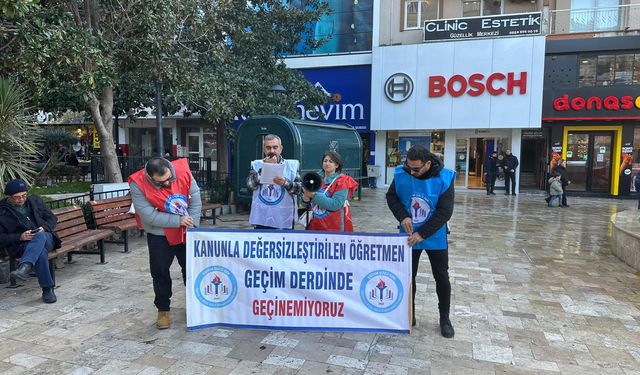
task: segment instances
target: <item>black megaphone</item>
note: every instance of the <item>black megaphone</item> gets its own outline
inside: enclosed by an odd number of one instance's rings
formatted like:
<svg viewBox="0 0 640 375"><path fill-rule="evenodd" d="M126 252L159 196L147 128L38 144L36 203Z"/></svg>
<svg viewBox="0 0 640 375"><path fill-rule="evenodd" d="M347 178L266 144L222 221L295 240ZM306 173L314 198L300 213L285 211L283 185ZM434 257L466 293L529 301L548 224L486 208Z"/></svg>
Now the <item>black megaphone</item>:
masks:
<svg viewBox="0 0 640 375"><path fill-rule="evenodd" d="M312 192L318 191L322 186L322 177L318 173L314 172L307 172L303 177L302 181L302 185L305 191Z"/></svg>

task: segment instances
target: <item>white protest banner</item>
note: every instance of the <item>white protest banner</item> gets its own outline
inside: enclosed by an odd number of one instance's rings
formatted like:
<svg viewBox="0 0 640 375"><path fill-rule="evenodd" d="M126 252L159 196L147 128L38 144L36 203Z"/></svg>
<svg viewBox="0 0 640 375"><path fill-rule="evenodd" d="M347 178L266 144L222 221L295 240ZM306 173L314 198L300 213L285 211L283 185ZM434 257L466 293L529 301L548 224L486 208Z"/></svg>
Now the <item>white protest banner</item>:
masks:
<svg viewBox="0 0 640 375"><path fill-rule="evenodd" d="M411 249L406 242L406 235L329 232L189 229L187 233L187 284L186 288L187 326L189 330L218 326L273 329L339 331L357 331L409 333L410 327L409 312L411 269Z"/></svg>

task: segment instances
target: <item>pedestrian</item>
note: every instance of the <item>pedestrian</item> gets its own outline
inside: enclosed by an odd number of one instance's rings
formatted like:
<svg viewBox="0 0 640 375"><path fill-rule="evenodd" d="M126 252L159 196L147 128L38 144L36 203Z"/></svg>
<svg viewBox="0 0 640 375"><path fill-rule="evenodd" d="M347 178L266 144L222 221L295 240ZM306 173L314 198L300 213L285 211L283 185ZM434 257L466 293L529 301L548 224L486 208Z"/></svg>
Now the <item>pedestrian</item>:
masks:
<svg viewBox="0 0 640 375"><path fill-rule="evenodd" d="M160 157L153 157L146 163L145 167L130 176L129 181L132 201L139 224L146 233L149 255L150 272L152 277L155 297L154 303L158 311L156 326L159 330L169 328L171 324L170 307L172 292L172 281L170 271L174 258L177 258L182 274L183 282L186 286L186 228L199 226L202 205L199 188L190 171L188 160L184 158L172 162Z"/></svg>
<svg viewBox="0 0 640 375"><path fill-rule="evenodd" d="M53 250L60 247L61 241L54 232L57 222L57 218L38 195L28 195L26 183L18 178L7 182L4 191L5 197L0 203L0 247L5 247L11 256L21 258L17 270L10 273L13 279L27 280L32 270L35 270L39 285L42 290L42 300L46 303L55 303L57 298L54 292L54 284L49 266L48 253Z"/></svg>
<svg viewBox="0 0 640 375"><path fill-rule="evenodd" d="M297 212L297 196L301 191L301 179L299 175L299 161L292 159L285 160L281 155L283 149L280 137L273 134L267 134L263 140L263 151L265 158L251 161L251 169L246 180L247 187L253 191L253 195L249 222L257 229L293 229L294 224L298 217ZM266 183L261 181L262 168L266 164L280 164L284 165L283 175L274 177L272 181Z"/></svg>
<svg viewBox="0 0 640 375"><path fill-rule="evenodd" d="M561 182L563 193L562 191L561 207L569 207L566 196L567 192L567 186L571 183L566 167L566 160L560 159L557 164L554 170L560 174Z"/></svg>
<svg viewBox="0 0 640 375"><path fill-rule="evenodd" d="M497 151L492 151L489 157L486 158L483 165L484 169L485 183L486 187L487 195L495 195L494 190L495 182L498 172L497 155Z"/></svg>
<svg viewBox="0 0 640 375"><path fill-rule="evenodd" d="M638 209L640 209L640 172L639 172L635 175L634 180L634 185L636 193L638 196Z"/></svg>
<svg viewBox="0 0 640 375"><path fill-rule="evenodd" d="M351 177L345 174L340 173L344 164L340 155L334 151L326 151L322 158L322 186L320 190L314 192L303 190L302 200L312 205L313 218L307 225L306 230L353 232L353 226L349 201L359 184Z"/></svg>
<svg viewBox="0 0 640 375"><path fill-rule="evenodd" d="M556 170L549 179L548 182L550 186L549 196L545 200L547 201L548 207L552 207L553 203L557 198L558 202L558 206L561 207L561 198L563 193L563 189L562 187L560 174Z"/></svg>
<svg viewBox="0 0 640 375"><path fill-rule="evenodd" d="M408 149L405 165L396 167L393 180L386 194L387 203L394 216L400 224L400 232L409 234L408 245L412 247L412 286L413 294L412 305L413 319L412 324L416 325L415 311L416 278L421 254L425 250L429 258L436 286L436 293L438 298L439 322L442 336L449 338L454 337L454 330L449 318L451 299L451 288L448 271L448 248L446 223L451 217L454 205L454 190L455 172L442 166L442 162L422 146L418 145Z"/></svg>
<svg viewBox="0 0 640 375"><path fill-rule="evenodd" d="M516 194L516 170L519 165L519 162L517 157L511 153L511 150L506 150L505 156L502 162L504 172L505 180L505 194L509 196L510 188L511 186L511 194L515 196Z"/></svg>

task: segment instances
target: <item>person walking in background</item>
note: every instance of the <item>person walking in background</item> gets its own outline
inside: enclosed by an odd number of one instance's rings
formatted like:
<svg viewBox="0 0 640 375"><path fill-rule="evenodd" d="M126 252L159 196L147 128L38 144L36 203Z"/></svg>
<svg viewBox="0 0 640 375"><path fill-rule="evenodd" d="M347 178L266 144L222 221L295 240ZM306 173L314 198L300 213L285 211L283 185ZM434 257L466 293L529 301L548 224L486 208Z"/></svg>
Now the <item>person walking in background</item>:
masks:
<svg viewBox="0 0 640 375"><path fill-rule="evenodd" d="M494 190L495 182L498 172L497 155L497 151L492 151L489 157L486 158L483 165L484 169L485 185L486 185L487 195L495 195Z"/></svg>
<svg viewBox="0 0 640 375"><path fill-rule="evenodd" d="M517 157L511 153L511 150L506 150L505 156L502 162L503 170L504 170L506 195L509 195L510 189L511 186L511 194L515 196L516 194L516 170L519 165L519 162Z"/></svg>
<svg viewBox="0 0 640 375"><path fill-rule="evenodd" d="M550 186L550 190L549 195L545 200L547 201L548 207L553 207L553 202L557 199L559 203L558 205L561 206L561 199L563 192L560 175L556 170L549 179L548 182Z"/></svg>
<svg viewBox="0 0 640 375"><path fill-rule="evenodd" d="M54 284L49 266L48 253L61 246L61 241L54 232L57 221L56 217L38 195L27 195L27 184L22 180L17 179L7 182L4 192L6 198L0 201L0 247L5 247L11 256L20 257L20 263L17 269L11 273L11 277L15 279L27 280L31 271L35 269L39 284L42 290L42 300L46 303L55 303L57 298L54 292Z"/></svg>
<svg viewBox="0 0 640 375"><path fill-rule="evenodd" d="M301 180L298 172L300 161L292 159L285 160L281 155L283 149L280 138L273 134L267 134L263 140L263 151L265 158L252 161L250 171L246 181L247 187L253 191L253 196L249 221L257 229L293 229L294 223L297 218L297 196L301 189ZM284 164L284 171L283 176L274 177L272 183L260 183L262 169L264 164Z"/></svg>
<svg viewBox="0 0 640 375"><path fill-rule="evenodd" d="M558 172L560 175L561 184L563 192L562 191L561 207L569 207L566 196L567 192L567 186L571 183L566 167L566 160L560 159L553 172Z"/></svg>
<svg viewBox="0 0 640 375"><path fill-rule="evenodd" d="M448 248L446 224L452 215L454 204L454 190L455 172L443 167L442 162L421 145L410 147L407 153L405 165L396 167L393 180L386 194L387 203L391 211L400 224L400 233L408 233L408 245L412 247L412 261L413 319L412 324L416 325L415 312L416 278L421 254L425 250L429 258L436 285L436 291L438 299L439 320L442 337L450 338L454 337L454 330L449 318L451 299L451 288L448 271Z"/></svg>
<svg viewBox="0 0 640 375"><path fill-rule="evenodd" d="M147 234L150 270L155 296L154 303L158 311L156 326L159 330L169 328L171 324L170 305L172 294L172 281L170 271L174 258L177 258L182 274L183 282L186 286L186 228L199 226L202 205L199 188L191 173L187 159L179 159L172 162L160 157L154 157L147 162L144 168L131 175L128 180L133 204L139 224Z"/></svg>
<svg viewBox="0 0 640 375"><path fill-rule="evenodd" d="M322 188L315 192L303 190L302 200L311 204L312 208L313 217L307 226L307 230L316 230L349 232L353 232L353 225L350 206L348 201L353 195L359 184L351 177L345 174L340 173L344 164L340 155L334 151L326 151L322 158Z"/></svg>

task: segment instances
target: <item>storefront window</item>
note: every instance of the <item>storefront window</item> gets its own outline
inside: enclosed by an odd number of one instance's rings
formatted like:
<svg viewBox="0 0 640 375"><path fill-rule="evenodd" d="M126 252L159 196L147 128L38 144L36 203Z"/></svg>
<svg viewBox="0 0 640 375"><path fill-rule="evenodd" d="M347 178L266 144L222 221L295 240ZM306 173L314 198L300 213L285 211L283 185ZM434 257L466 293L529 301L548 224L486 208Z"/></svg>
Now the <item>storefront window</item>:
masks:
<svg viewBox="0 0 640 375"><path fill-rule="evenodd" d="M597 77L597 85L607 86L612 84L615 76L615 55L605 55L601 56L598 56L596 73Z"/></svg>
<svg viewBox="0 0 640 375"><path fill-rule="evenodd" d="M640 54L635 54L634 62L633 75L633 84L635 85L640 84Z"/></svg>
<svg viewBox="0 0 640 375"><path fill-rule="evenodd" d="M157 153L156 133L155 129L139 128L130 128L129 135L130 135L129 146L129 156L142 156L147 157ZM173 129L169 128L163 128L163 145L165 152L171 154L172 150L172 140L173 138L172 133Z"/></svg>
<svg viewBox="0 0 640 375"><path fill-rule="evenodd" d="M638 84L640 81L640 55L636 54L619 54L619 55L585 56L580 56L579 79L578 83L579 87L618 85L625 85Z"/></svg>
<svg viewBox="0 0 640 375"><path fill-rule="evenodd" d="M633 154L632 173L633 177L640 172L640 127L636 127L634 130ZM636 192L636 190L633 182L634 178L631 178L631 192Z"/></svg>
<svg viewBox="0 0 640 375"><path fill-rule="evenodd" d="M596 82L596 73L597 57L588 57L580 59L579 80L579 86L583 87L594 86Z"/></svg>
<svg viewBox="0 0 640 375"><path fill-rule="evenodd" d="M397 165L402 165L406 160L406 152L413 146L418 145L422 145L427 148L430 152L442 160L444 160L445 131L433 131L429 133L403 133L395 131L390 131L387 133L386 156L387 178L387 183L390 183L393 178L393 171Z"/></svg>

